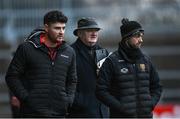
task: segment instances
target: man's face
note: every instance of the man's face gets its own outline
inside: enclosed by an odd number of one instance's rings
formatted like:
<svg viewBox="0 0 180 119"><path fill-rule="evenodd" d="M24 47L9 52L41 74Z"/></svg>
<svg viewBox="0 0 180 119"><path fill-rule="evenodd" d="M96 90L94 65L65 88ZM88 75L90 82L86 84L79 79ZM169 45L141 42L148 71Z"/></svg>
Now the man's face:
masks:
<svg viewBox="0 0 180 119"><path fill-rule="evenodd" d="M143 33L140 32L136 34L131 37L128 41L129 45L134 48L140 48L142 44L143 41L142 36L143 38Z"/></svg>
<svg viewBox="0 0 180 119"><path fill-rule="evenodd" d="M63 41L64 39L65 28L66 24L65 23L57 22L58 23L54 23L47 25L46 23L45 28L45 29L47 33L49 40L53 43L55 43Z"/></svg>
<svg viewBox="0 0 180 119"><path fill-rule="evenodd" d="M79 30L78 33L78 37L80 37L81 41L85 44L89 46L91 46L95 45L98 40L98 29L85 29L83 30Z"/></svg>

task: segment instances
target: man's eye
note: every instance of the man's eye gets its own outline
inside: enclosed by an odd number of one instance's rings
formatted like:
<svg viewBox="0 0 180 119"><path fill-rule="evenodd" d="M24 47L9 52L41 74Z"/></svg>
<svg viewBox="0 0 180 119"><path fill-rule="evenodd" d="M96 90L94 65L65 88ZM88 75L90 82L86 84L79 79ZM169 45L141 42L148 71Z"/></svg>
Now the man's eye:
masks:
<svg viewBox="0 0 180 119"><path fill-rule="evenodd" d="M141 35L140 33L135 36L139 37L141 36Z"/></svg>
<svg viewBox="0 0 180 119"><path fill-rule="evenodd" d="M133 36L138 38L143 36L143 34L142 33L133 34L135 35Z"/></svg>

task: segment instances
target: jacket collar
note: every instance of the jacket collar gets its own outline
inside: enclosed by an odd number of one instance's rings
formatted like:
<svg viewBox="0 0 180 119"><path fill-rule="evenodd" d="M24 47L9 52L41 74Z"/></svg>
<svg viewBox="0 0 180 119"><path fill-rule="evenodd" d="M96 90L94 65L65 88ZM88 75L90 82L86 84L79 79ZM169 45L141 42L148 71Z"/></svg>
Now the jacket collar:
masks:
<svg viewBox="0 0 180 119"><path fill-rule="evenodd" d="M84 58L87 62L91 64L91 66L93 66L94 68L95 64L95 58L93 58L87 53L91 50L95 50L93 51L94 53L96 49L99 49L99 47L96 43L96 45L92 47L87 46L79 39L77 39L75 43L79 53L83 56L81 57L85 57Z"/></svg>
<svg viewBox="0 0 180 119"><path fill-rule="evenodd" d="M25 40L25 42L30 42L28 43L34 44L32 45L36 48L39 48L43 46L44 46L44 45L40 43L40 35L45 33L45 30L42 28L37 28L36 30L35 28ZM62 49L66 47L67 47L66 43L67 42L63 41L61 47L57 48L60 49Z"/></svg>

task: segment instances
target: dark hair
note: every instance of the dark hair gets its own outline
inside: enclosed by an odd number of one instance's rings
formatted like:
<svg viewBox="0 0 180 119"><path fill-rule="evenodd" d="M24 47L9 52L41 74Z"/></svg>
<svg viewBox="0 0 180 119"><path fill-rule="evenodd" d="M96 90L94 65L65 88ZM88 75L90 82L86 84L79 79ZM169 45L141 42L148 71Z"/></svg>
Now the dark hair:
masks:
<svg viewBox="0 0 180 119"><path fill-rule="evenodd" d="M45 14L44 19L44 24L49 24L58 22L67 23L68 19L61 11L60 11L55 10L51 11Z"/></svg>

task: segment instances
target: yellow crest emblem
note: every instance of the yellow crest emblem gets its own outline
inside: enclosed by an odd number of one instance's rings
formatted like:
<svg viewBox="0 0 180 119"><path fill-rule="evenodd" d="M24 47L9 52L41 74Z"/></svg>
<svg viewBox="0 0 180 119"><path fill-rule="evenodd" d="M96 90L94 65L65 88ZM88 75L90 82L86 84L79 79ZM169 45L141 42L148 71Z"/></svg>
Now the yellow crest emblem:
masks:
<svg viewBox="0 0 180 119"><path fill-rule="evenodd" d="M140 64L140 67L141 71L145 72L145 64Z"/></svg>

